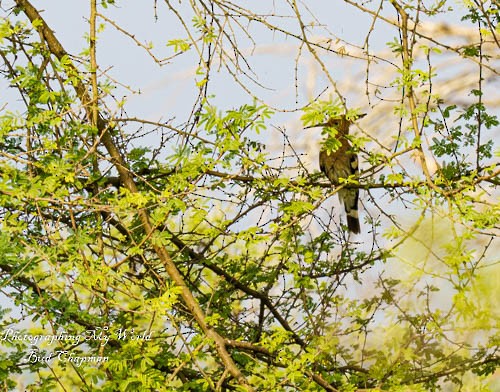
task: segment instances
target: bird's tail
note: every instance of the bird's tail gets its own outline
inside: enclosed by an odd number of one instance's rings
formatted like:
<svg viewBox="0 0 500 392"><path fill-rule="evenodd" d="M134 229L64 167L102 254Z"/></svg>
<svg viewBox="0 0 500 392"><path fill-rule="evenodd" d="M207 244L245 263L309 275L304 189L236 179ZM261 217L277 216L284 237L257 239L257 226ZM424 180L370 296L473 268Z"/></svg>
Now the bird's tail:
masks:
<svg viewBox="0 0 500 392"><path fill-rule="evenodd" d="M360 234L360 224L358 214L358 203L359 191L352 189L343 189L339 191L339 198L344 205L347 217L347 225L349 231L355 234Z"/></svg>
<svg viewBox="0 0 500 392"><path fill-rule="evenodd" d="M356 210L352 210L348 212L347 213L347 222L348 230L353 233L355 234L359 234L360 232L360 224L358 216L358 211Z"/></svg>

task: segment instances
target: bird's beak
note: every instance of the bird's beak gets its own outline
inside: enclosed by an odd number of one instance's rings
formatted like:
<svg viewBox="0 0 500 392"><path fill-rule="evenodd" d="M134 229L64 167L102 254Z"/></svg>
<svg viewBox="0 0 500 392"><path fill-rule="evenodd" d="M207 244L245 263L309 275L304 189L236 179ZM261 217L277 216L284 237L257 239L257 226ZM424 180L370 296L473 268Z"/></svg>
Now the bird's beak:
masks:
<svg viewBox="0 0 500 392"><path fill-rule="evenodd" d="M309 129L319 127L327 127L328 125L328 123L322 123L318 124L312 125L305 127L303 128L305 129Z"/></svg>

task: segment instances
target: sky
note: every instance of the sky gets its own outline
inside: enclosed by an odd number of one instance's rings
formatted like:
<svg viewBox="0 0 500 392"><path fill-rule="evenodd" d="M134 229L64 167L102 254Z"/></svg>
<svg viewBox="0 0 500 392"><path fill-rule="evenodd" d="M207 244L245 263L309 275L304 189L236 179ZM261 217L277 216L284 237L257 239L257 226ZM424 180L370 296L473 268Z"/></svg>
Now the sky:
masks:
<svg viewBox="0 0 500 392"><path fill-rule="evenodd" d="M137 45L134 39L143 44L152 43L155 56L160 59L172 56L175 52L166 43L174 39L185 38L186 34L179 21L166 7L164 1L117 0L115 6L98 10L134 37L127 36L109 24L100 32L97 47L97 59L102 69L114 80L120 83L113 93L116 100L127 99L127 116L144 118L153 121L171 121L177 127L187 120L198 92L193 79L196 69L196 54L193 50L173 58L161 67ZM254 43L240 31L235 30L239 49L248 60L252 70L243 69L257 81L258 85L243 77L242 82L247 85L258 98L276 108L277 112L271 124L282 128L289 137L296 151L305 153L304 162L311 171L317 171L317 144L321 136L319 128L304 135L300 119L302 106L326 90L322 97L328 98L332 92L330 83L305 48L300 49L295 40L255 24L242 24L256 38ZM362 52L347 43L363 46L369 32L370 50L396 63L400 60L388 50L387 43L399 37L396 30L379 21L375 22L364 13L342 2L326 2L319 0L311 0L300 4L305 21L315 25L312 40L324 41L326 37L336 37L331 46L338 51L344 49L350 54L358 55ZM391 146L398 127L398 117L386 115L400 96L396 89L381 89L382 100L374 99L373 87L365 84L366 61L330 54L323 51L317 53L336 82L349 107L357 107L368 115L359 122L358 132L364 132L379 139L384 144ZM89 1L33 0L68 52L77 55L85 49L88 32ZM234 108L240 105L252 103L253 97L243 90L222 67L211 75L210 92L215 96L212 100L221 110ZM260 2L246 0L235 2L244 8L248 4L255 13L274 14L269 20L300 34L296 19L286 1ZM395 75L395 68L385 61L374 61L369 69L371 82L387 85ZM283 144L282 134L271 127L259 137L271 150L281 152ZM185 2L171 2L187 24L191 23L192 14ZM458 22L458 12L437 16L437 20L452 24ZM454 62L443 68L442 75L451 78L460 71ZM387 2L380 15L396 19L394 9ZM466 79L455 80L433 87L445 89L454 82L466 83ZM143 143L155 145L154 134L145 138ZM456 87L443 94L450 96L456 95ZM117 105L112 101L107 101L111 108ZM457 30L454 40L461 40ZM401 212L398 206L393 206L396 213ZM369 101L366 91L371 88Z"/></svg>
<svg viewBox="0 0 500 392"><path fill-rule="evenodd" d="M109 24L99 35L97 55L101 69L123 85L114 91L115 100L127 99L127 116L140 117L153 121L165 121L171 119L175 125L181 125L188 117L197 93L193 78L196 68L193 64L197 57L188 52L159 67L134 41ZM253 24L249 29L259 42L257 46L238 32L239 50L247 56L255 78L261 86L242 78L243 83L250 83L252 89L259 98L277 109L278 113L273 119L273 125L282 127L290 137L297 151L309 154L303 159L312 171L318 171L316 152L320 129L304 135L300 121L300 107L329 87L329 83L304 47L299 57L297 42L280 34ZM389 145L396 132L397 117L387 115L394 101L369 101L365 93L365 61L322 53L319 54L338 84L339 89L348 99L348 105L358 107L369 115L360 122L360 131L376 136ZM152 42L155 55L159 58L173 56L173 49L166 44L169 40L187 37L177 19L165 9L164 3L159 0L155 16L154 1L118 0L116 5L100 12L112 19L142 43ZM319 41L332 34L340 39L331 43L333 48L339 50L344 47L349 53L359 53L348 42L362 47L372 22L366 15L352 7L339 6L343 2L311 0L306 3L312 14L320 16L321 20L308 19L325 27L316 29L313 38ZM68 52L77 55L85 48L88 29L89 2L84 0L34 0L33 4L43 10L42 14ZM212 74L213 100L221 109L228 109L253 102L253 98L232 80L222 66L221 72ZM386 44L398 37L395 30L378 21L370 37L370 49L391 58ZM295 18L281 1L247 1L237 2L241 5L260 4L263 12L284 13L286 17L277 20L299 34ZM460 72L453 63L443 73L443 77L450 77L449 83L443 83L443 90L449 98L456 91L455 82L462 84L470 83L467 79L453 80L452 75ZM280 151L283 141L280 133L271 129L259 136L271 150ZM372 80L384 84L392 77L383 73L389 64L382 62L374 62L370 73ZM387 212L397 214L404 220L411 221L412 211L396 203L387 206ZM362 296L370 285L353 288L354 295ZM362 207L375 216L378 210L366 202ZM446 14L446 23L453 23L458 20L455 14ZM402 258L419 248L409 244ZM384 97L397 98L397 92L381 92ZM331 198L323 207L337 206L336 198ZM381 268L374 268L370 272L374 282ZM388 7L382 13L394 18L394 11ZM184 7L175 2L184 16L189 14ZM436 243L443 239L436 231ZM372 243L368 239L365 245L368 251ZM17 307L12 314L21 316ZM8 104L15 108L15 101ZM444 295L441 301L449 301ZM156 140L148 139L153 145ZM397 266L393 264L397 276ZM111 108L115 104L109 101Z"/></svg>
<svg viewBox="0 0 500 392"><path fill-rule="evenodd" d="M97 52L98 60L110 75L136 91L141 90L140 95L119 91L129 96L129 109L152 119L161 116L169 118L174 114L182 113L191 104L195 90L192 79L195 69L192 56L188 53L172 60L170 64L160 67L150 58L130 39L109 25L100 35ZM250 28L258 38L258 47L254 47L251 42L240 35L239 50L248 55L258 80L265 88L254 87L259 96L279 108L290 110L296 108L295 89L295 72L292 61L297 51L297 43L290 39L284 39L282 34L267 31L254 24ZM158 58L167 57L174 52L165 45L169 40L187 37L178 21L167 12L162 2L158 2L156 21L152 2L129 1L117 1L117 6L101 11L143 43L152 42ZM85 36L88 32L87 18L89 11L87 1L46 0L33 2L36 6L40 4L45 11L43 15L59 36L65 48L71 53L79 53L85 46ZM367 17L349 7L335 7L334 2L308 1L308 7L315 13L328 16L325 28L346 39L362 45L366 33L359 30L362 26L367 29ZM248 102L251 98L231 81L225 72L213 75L216 99L221 107ZM283 11L290 17L276 20L298 32L295 19L288 9ZM264 2L270 6L262 6L264 12L280 12L280 2ZM381 47L386 43L377 37L378 29L374 36L372 45ZM302 66L298 78L308 78L306 67ZM341 76L348 71L343 66L334 72ZM308 92L299 90L302 105ZM188 23L191 16L185 11ZM271 4L276 4L278 9L274 10ZM308 61L304 55L300 62ZM249 3L244 1L238 4Z"/></svg>
<svg viewBox="0 0 500 392"><path fill-rule="evenodd" d="M99 64L112 78L131 88L118 87L114 93L117 100L127 97L127 116L132 117L138 116L153 121L165 121L171 119L176 126L187 120L197 93L193 79L196 69L192 62L197 58L189 52L174 58L162 67L157 64L134 41L108 24L99 35L97 54ZM290 136L297 150L309 153L304 160L312 170L318 170L315 152L320 135L318 130L305 137L301 128L299 108L330 86L329 83L303 47L299 57L297 42L278 33L253 24L249 28L258 40L258 46L245 38L241 32L237 33L240 50L246 55L259 84L251 87L258 97L277 109L278 113L273 120L274 125L283 127ZM159 58L171 57L174 52L166 43L172 39L185 38L186 34L175 17L165 9L165 2L159 1L155 16L154 1L118 0L117 5L99 11L115 21L141 43L153 42L155 56ZM387 111L394 101L368 101L364 84L365 61L319 53L333 76L339 83L339 88L349 101L348 105L357 107L370 114L360 122L362 130L378 135L389 143L394 134L397 118L392 125L387 125ZM362 47L372 22L365 14L340 2L328 2L313 0L307 2L308 9L322 20L307 19L312 23L324 26L315 30L314 39L321 40L331 33L340 40L331 43L337 51L344 47L349 53L357 53L346 41ZM88 29L89 2L82 0L34 0L33 4L43 10L42 15L53 29L68 52L78 55L85 48ZM236 84L222 67L221 72L212 74L214 101L222 110L253 102L252 97ZM388 53L386 43L398 37L395 30L377 21L370 37L370 50ZM299 34L299 30L292 12L279 1L259 2L263 12L286 15L275 19ZM270 130L260 136L270 149L280 149L282 142L281 133ZM382 71L388 64L381 62L372 64L371 77L383 83L387 81ZM190 17L186 7L173 2L190 24ZM394 9L387 6L382 13L395 19ZM455 14L446 14L446 23L458 21ZM255 8L256 1L238 1L241 6L248 4ZM394 207L393 212L401 213L400 207ZM307 13L303 2L302 9Z"/></svg>

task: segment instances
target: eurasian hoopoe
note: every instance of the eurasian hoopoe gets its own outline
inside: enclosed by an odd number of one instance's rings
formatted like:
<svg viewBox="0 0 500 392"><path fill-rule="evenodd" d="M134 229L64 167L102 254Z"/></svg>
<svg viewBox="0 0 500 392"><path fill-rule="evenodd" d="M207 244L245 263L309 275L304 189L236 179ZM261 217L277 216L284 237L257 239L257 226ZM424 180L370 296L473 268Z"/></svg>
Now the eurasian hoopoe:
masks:
<svg viewBox="0 0 500 392"><path fill-rule="evenodd" d="M345 114L338 117L330 118L326 123L318 124L307 128L318 127L330 127L337 130L336 138L342 144L336 151L330 152L323 148L319 154L319 161L320 169L334 185L339 185L339 179L359 174L357 155L352 151L352 147L349 141L345 136L349 134L349 128L352 123L352 121L346 119ZM359 190L342 188L338 192L339 199L344 205L347 216L347 226L349 231L353 233L360 233L360 224L358 216L358 206Z"/></svg>

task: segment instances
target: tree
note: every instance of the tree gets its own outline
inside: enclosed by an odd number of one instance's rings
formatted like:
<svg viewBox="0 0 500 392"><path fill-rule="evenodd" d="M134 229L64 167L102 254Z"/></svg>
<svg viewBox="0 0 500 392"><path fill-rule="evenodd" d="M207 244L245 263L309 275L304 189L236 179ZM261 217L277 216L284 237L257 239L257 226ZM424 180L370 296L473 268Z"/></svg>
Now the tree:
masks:
<svg viewBox="0 0 500 392"><path fill-rule="evenodd" d="M480 0L457 2L387 1L361 3L348 0L328 6L291 1L245 7L228 1L153 2L154 22L166 35L147 39L113 18L133 5L112 0L89 0L87 45L81 54L67 52L63 31L57 31L47 22L55 10L50 6L42 13L33 0L2 1L1 41L2 83L9 88L1 105L0 159L2 323L0 373L4 390L165 391L169 390L358 391L488 390L494 387L498 356L497 266L499 209L496 201L499 168L493 142L498 110L497 84L499 4ZM185 112L143 117L124 96L134 94L134 80L116 80L113 69L98 60L107 47L106 31L118 33L133 45L121 50L131 61L136 46L161 71L193 67L190 90L177 92ZM315 164L320 146L304 128L343 114L354 119L363 111L368 115L354 124L349 140L359 157L361 173L331 185ZM291 72L295 91L280 107L261 81L265 76L257 59L270 37L273 51L285 50L282 73ZM362 234L349 236L334 194L345 188L360 189L363 212ZM365 32L358 43L333 32L328 17L354 12ZM336 128L324 128L321 147L334 153L339 147ZM229 108L224 96L229 91L235 96ZM192 97L188 111L181 94ZM275 64L266 65L276 79ZM379 49L381 33L387 44Z"/></svg>

